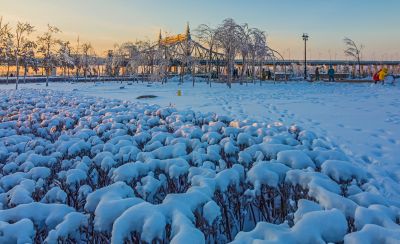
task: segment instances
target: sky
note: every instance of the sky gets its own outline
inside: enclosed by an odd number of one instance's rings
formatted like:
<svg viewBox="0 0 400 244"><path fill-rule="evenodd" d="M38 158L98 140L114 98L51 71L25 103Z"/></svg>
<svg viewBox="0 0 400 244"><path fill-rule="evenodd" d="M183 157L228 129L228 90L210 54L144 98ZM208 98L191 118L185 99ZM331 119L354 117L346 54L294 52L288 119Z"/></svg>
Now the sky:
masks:
<svg viewBox="0 0 400 244"><path fill-rule="evenodd" d="M302 59L304 54L304 44L301 37L303 32L308 33L310 37L308 44L308 59L346 59L343 53L344 46L343 37L349 37L358 43L363 45L363 59L380 60L400 60L400 0L0 0L0 15L7 22L14 26L18 21L28 21L36 27L36 35L46 30L47 24L55 25L63 31L59 37L76 43L78 35L81 42L90 42L100 55L117 43L143 39L156 40L161 28L163 34L176 34L184 32L185 26L188 21L193 32L196 27L201 24L207 24L211 26L217 26L226 18L232 18L239 23L247 23L252 27L256 27L266 32L269 46L279 51L287 59Z"/></svg>

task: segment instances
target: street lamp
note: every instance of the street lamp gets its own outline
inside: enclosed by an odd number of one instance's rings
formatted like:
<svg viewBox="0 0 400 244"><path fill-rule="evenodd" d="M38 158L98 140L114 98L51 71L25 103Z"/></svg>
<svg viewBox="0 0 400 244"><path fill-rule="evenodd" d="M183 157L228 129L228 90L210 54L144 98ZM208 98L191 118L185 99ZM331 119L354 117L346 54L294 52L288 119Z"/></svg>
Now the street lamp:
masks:
<svg viewBox="0 0 400 244"><path fill-rule="evenodd" d="M306 54L307 56L306 42L307 42L309 37L307 33L303 33L302 37L304 41L304 78L306 81L307 77L307 58Z"/></svg>

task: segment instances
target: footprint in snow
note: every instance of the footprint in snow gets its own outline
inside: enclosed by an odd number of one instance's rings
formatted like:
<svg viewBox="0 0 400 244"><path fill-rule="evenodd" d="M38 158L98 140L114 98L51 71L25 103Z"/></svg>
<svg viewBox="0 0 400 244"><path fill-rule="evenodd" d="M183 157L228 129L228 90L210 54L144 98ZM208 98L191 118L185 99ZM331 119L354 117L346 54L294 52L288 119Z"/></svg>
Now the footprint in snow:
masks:
<svg viewBox="0 0 400 244"><path fill-rule="evenodd" d="M373 137L378 138L379 137L378 134L374 133L369 134Z"/></svg>

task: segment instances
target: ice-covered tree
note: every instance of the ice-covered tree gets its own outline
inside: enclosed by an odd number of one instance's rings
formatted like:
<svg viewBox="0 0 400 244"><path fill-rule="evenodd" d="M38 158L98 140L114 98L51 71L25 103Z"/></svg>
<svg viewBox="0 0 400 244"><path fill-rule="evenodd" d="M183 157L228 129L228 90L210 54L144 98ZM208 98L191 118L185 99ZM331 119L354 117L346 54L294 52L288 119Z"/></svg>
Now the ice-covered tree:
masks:
<svg viewBox="0 0 400 244"><path fill-rule="evenodd" d="M241 28L234 20L229 18L230 19L225 19L221 25L217 27L216 32L216 38L218 47L221 49L225 57L227 76L227 84L229 88L231 87L232 77L233 79L234 64L235 58L237 54L240 49L240 36Z"/></svg>
<svg viewBox="0 0 400 244"><path fill-rule="evenodd" d="M130 42L125 42L127 43L122 43L119 48L120 48L120 53L122 56L124 60L123 64L125 65L125 69L127 74L132 75L133 73L137 73L138 65L138 58L140 55L138 51L138 49L134 43Z"/></svg>
<svg viewBox="0 0 400 244"><path fill-rule="evenodd" d="M256 28L251 29L250 40L250 51L252 59L253 75L252 73L253 81L256 75L256 65L258 64L259 68L258 71L261 77L262 67L262 65L264 61L267 54L267 49L268 51L266 40L266 36L264 32Z"/></svg>
<svg viewBox="0 0 400 244"><path fill-rule="evenodd" d="M155 52L154 47L149 40L140 40L142 41L138 41L134 44L137 46L140 56L138 59L138 64L139 62L141 69L142 77L143 79L143 74L145 74L152 73L153 69L154 53Z"/></svg>
<svg viewBox="0 0 400 244"><path fill-rule="evenodd" d="M24 69L24 83L26 82L26 78L29 67L33 67L32 68L36 67L37 61L37 60L35 56L35 52L37 47L36 43L32 41L27 41L23 46L21 51L20 60L22 65Z"/></svg>
<svg viewBox="0 0 400 244"><path fill-rule="evenodd" d="M57 53L60 67L63 69L63 74L66 79L67 75L69 78L69 70L74 67L74 60L72 56L71 55L71 51L70 42L68 41L60 41L59 44L59 48Z"/></svg>
<svg viewBox="0 0 400 244"><path fill-rule="evenodd" d="M73 55L72 53L73 61L75 66L76 80L78 80L80 73L80 72L82 68L82 64L81 49L79 37L78 36L76 46L73 50Z"/></svg>
<svg viewBox="0 0 400 244"><path fill-rule="evenodd" d="M11 33L11 29L9 25L9 24L4 22L2 17L0 17L0 63L6 63L7 66L7 70L6 75L7 76L6 81L8 85L9 72L11 63L13 59L13 39L12 41L13 34Z"/></svg>
<svg viewBox="0 0 400 244"><path fill-rule="evenodd" d="M46 74L46 86L48 86L48 84L49 76L53 67L57 64L58 58L56 54L58 52L55 50L56 44L60 42L59 41L55 36L57 33L61 32L58 28L54 26L48 25L48 29L43 35L38 37L37 43L38 47L38 52L42 54L43 58L43 67L45 68Z"/></svg>
<svg viewBox="0 0 400 244"><path fill-rule="evenodd" d="M14 51L16 70L16 89L18 89L19 78L19 74L20 60L24 50L22 49L32 46L29 40L27 39L30 34L34 31L34 27L30 24L28 23L18 22L15 30L14 39Z"/></svg>
<svg viewBox="0 0 400 244"><path fill-rule="evenodd" d="M248 24L243 24L245 25L240 26L240 42L239 51L242 61L241 79L240 82L242 85L242 80L244 77L248 68L248 58L252 47L250 41L252 28L249 28Z"/></svg>
<svg viewBox="0 0 400 244"><path fill-rule="evenodd" d="M213 54L216 48L216 29L209 26L205 24L202 24L198 26L199 27L195 30L196 34L195 36L196 36L201 43L206 45L208 49L208 55L207 59L208 65L208 71L207 69L208 75L208 79L210 79L212 70ZM210 84L211 86L211 81Z"/></svg>
<svg viewBox="0 0 400 244"><path fill-rule="evenodd" d="M86 82L88 73L91 74L91 70L90 69L92 62L91 53L93 49L92 45L89 43L85 43L83 44L82 45L82 64L85 80Z"/></svg>

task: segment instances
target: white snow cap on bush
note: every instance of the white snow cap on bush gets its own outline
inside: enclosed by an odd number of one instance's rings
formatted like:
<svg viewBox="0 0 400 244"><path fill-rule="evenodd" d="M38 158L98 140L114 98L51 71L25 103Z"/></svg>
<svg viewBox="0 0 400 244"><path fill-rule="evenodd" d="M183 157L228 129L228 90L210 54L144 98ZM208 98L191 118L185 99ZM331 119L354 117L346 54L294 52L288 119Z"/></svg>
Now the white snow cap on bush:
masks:
<svg viewBox="0 0 400 244"><path fill-rule="evenodd" d="M102 197L106 195L113 195L121 197L121 198L134 197L134 192L131 187L127 185L123 182L117 182L113 184L102 188L95 191L91 193L87 196L87 200L85 206L85 210L93 213L95 210Z"/></svg>
<svg viewBox="0 0 400 244"><path fill-rule="evenodd" d="M203 216L206 220L208 224L209 225L211 226L216 219L221 215L220 208L215 202L216 201L208 201L203 207Z"/></svg>
<svg viewBox="0 0 400 244"><path fill-rule="evenodd" d="M257 241L262 241L278 243L320 243L339 242L343 240L343 238L347 231L347 222L345 216L338 210L332 209L334 210L322 211L313 211L305 214L300 221L299 221L291 228L284 224L280 225L276 225L264 222L258 223L254 230L247 232L242 232L238 233L233 243L253 243Z"/></svg>
<svg viewBox="0 0 400 244"><path fill-rule="evenodd" d="M131 233L135 231L141 234L141 239L149 243L150 243L154 240L159 240L163 239L164 235L166 222L165 215L152 205L146 202L137 204L131 207L127 210L119 217L115 220L112 231L111 243L123 243L124 239L130 236Z"/></svg>
<svg viewBox="0 0 400 244"><path fill-rule="evenodd" d="M344 241L347 244L365 244L386 243L398 243L400 239L400 232L399 228L395 229L386 228L372 224L368 224L363 227L361 231L353 232L345 236Z"/></svg>
<svg viewBox="0 0 400 244"><path fill-rule="evenodd" d="M10 224L6 222L0 221L0 243L15 243L20 244L31 243L35 234L35 231L34 226L31 220L24 218L12 224Z"/></svg>
<svg viewBox="0 0 400 244"><path fill-rule="evenodd" d="M366 174L365 170L359 167L358 167L351 163L346 161L334 160L327 160L322 164L321 168L321 172L329 176L337 182L348 181L352 181L350 180L355 179L359 182L366 179Z"/></svg>
<svg viewBox="0 0 400 244"><path fill-rule="evenodd" d="M282 151L277 154L277 161L279 162L287 165L294 169L304 169L310 167L315 169L315 165L311 159L307 154L302 151L298 150L288 150L286 151Z"/></svg>
<svg viewBox="0 0 400 244"><path fill-rule="evenodd" d="M75 212L71 212L65 216L63 222L57 225L55 229L51 230L44 242L57 244L60 240L64 240L68 238L70 238L78 242L80 241L80 239L79 228L86 227L87 227L88 223L87 216L83 215L85 214Z"/></svg>

